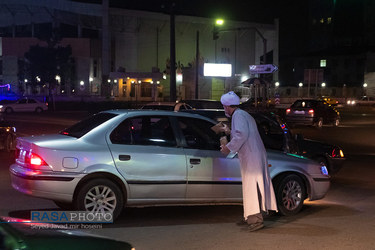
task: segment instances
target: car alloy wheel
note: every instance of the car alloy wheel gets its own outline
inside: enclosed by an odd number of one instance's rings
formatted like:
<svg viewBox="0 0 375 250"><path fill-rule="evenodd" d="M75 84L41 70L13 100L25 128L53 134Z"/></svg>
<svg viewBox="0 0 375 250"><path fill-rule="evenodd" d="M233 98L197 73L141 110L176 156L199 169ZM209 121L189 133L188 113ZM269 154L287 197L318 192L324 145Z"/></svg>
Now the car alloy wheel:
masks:
<svg viewBox="0 0 375 250"><path fill-rule="evenodd" d="M298 213L301 209L303 205L304 200L306 196L306 190L304 184L302 180L299 176L292 174L294 175L289 175L280 180L281 181L277 184L276 199L277 197L278 208L281 214L286 215L292 215Z"/></svg>
<svg viewBox="0 0 375 250"><path fill-rule="evenodd" d="M5 113L9 114L13 112L13 109L9 107L5 109Z"/></svg>
<svg viewBox="0 0 375 250"><path fill-rule="evenodd" d="M121 212L124 203L122 194L120 188L116 184L111 181L107 179L94 179L89 181L82 186L78 192L77 198L76 200L78 209L86 211L99 213L104 212L112 212L114 220Z"/></svg>
<svg viewBox="0 0 375 250"><path fill-rule="evenodd" d="M37 107L35 110L36 113L40 113L44 111L43 110L41 107Z"/></svg>

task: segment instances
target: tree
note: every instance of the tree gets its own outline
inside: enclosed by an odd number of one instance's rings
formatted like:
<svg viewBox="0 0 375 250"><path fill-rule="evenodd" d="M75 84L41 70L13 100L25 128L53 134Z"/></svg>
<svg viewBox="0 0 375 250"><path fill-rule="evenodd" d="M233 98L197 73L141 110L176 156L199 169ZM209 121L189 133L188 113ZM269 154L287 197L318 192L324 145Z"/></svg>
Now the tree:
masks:
<svg viewBox="0 0 375 250"><path fill-rule="evenodd" d="M61 39L54 32L50 38L40 38L47 42L47 46L45 47L39 45L31 46L29 50L25 54L25 78L30 79L29 83L34 90L36 86L48 86L49 94L49 101L53 100L53 93L55 93L57 85L61 82L63 85L72 83L75 78L74 61L72 57L72 51L71 46L62 47L58 45ZM59 76L58 80L55 76Z"/></svg>

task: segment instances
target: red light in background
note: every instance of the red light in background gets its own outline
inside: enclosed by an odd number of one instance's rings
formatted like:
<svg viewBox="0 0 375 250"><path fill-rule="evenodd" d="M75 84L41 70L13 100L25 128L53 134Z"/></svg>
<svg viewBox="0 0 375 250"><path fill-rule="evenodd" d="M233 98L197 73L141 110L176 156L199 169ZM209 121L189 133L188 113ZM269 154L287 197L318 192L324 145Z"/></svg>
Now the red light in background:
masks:
<svg viewBox="0 0 375 250"><path fill-rule="evenodd" d="M314 114L314 110L312 109L311 108L308 112L310 113L308 114Z"/></svg>

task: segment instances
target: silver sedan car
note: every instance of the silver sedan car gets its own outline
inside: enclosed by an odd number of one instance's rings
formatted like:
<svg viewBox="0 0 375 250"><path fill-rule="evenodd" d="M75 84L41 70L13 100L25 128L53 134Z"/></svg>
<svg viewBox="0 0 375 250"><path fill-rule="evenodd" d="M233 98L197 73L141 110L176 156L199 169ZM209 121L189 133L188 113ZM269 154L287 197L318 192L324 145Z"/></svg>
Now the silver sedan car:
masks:
<svg viewBox="0 0 375 250"><path fill-rule="evenodd" d="M15 162L10 168L12 186L20 192L34 196L52 200L63 209L75 209L96 212L112 212L115 219L125 206L204 204L242 204L241 175L237 156L227 157L220 152L220 137L210 128L216 124L214 120L195 114L150 110L114 110L98 113L62 131L58 134L25 137L17 138L17 154ZM324 197L330 187L330 179L326 167L306 158L277 151L268 150L269 169L273 182L279 210L283 215L290 215L299 212L305 199L316 200Z"/></svg>

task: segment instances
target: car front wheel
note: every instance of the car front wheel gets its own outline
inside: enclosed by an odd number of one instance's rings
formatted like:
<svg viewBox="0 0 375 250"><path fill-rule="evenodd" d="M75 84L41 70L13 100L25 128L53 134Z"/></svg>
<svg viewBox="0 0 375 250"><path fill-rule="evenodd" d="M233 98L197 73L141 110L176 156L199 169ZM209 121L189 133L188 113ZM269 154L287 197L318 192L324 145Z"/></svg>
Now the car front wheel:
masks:
<svg viewBox="0 0 375 250"><path fill-rule="evenodd" d="M76 203L76 207L81 210L98 213L105 212L112 212L114 220L121 212L123 208L124 202L121 190L116 184L111 181L107 179L93 179L84 184L80 189L77 194Z"/></svg>
<svg viewBox="0 0 375 250"><path fill-rule="evenodd" d="M322 128L323 126L323 119L321 116L317 121L315 125L316 125L317 128Z"/></svg>
<svg viewBox="0 0 375 250"><path fill-rule="evenodd" d="M294 175L289 175L280 180L276 185L276 197L278 205L279 212L283 215L293 215L298 213L301 209L303 205L304 200L306 196L306 189L303 180L299 176L292 174Z"/></svg>

